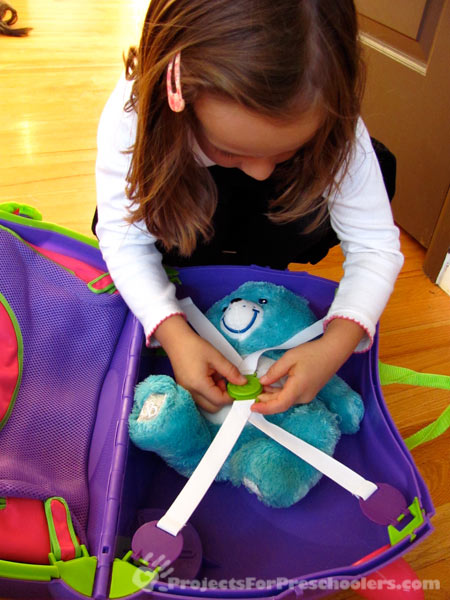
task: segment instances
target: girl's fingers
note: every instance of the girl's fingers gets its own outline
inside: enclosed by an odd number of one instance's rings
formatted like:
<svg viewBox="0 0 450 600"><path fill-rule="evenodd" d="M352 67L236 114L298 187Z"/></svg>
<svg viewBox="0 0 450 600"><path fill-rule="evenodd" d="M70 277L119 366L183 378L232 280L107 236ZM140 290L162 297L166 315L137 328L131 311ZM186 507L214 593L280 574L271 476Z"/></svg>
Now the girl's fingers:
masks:
<svg viewBox="0 0 450 600"><path fill-rule="evenodd" d="M246 383L246 378L242 375L237 367L227 359L218 351L214 348L210 346L209 351L204 357L204 358L212 371L232 383L238 385L242 385Z"/></svg>
<svg viewBox="0 0 450 600"><path fill-rule="evenodd" d="M284 360L283 361L284 356L275 362L269 369L265 375L260 378L260 382L264 385L269 386L288 374L291 364Z"/></svg>
<svg viewBox="0 0 450 600"><path fill-rule="evenodd" d="M196 392L200 395L207 399L212 404L216 405L217 409L221 408L225 404L229 403L232 401L227 392L226 387L222 390L221 386L216 385L211 377L206 385L202 386L198 386Z"/></svg>
<svg viewBox="0 0 450 600"><path fill-rule="evenodd" d="M263 385L263 393L268 395L271 394L279 393L281 390L281 388L280 387L270 386L265 385L264 387Z"/></svg>
<svg viewBox="0 0 450 600"><path fill-rule="evenodd" d="M225 379L221 377L218 377L217 380L214 378L217 386L221 391L222 392L227 392L227 383Z"/></svg>
<svg viewBox="0 0 450 600"><path fill-rule="evenodd" d="M252 406L252 411L264 414L273 414L286 411L295 404L301 404L308 403L313 399L308 396L301 393L299 384L294 377L289 377L283 388L272 388L265 386L263 393L258 396L259 401Z"/></svg>
<svg viewBox="0 0 450 600"><path fill-rule="evenodd" d="M252 412L269 415L286 411L292 405L287 402L278 394L272 394L261 394L258 398L259 401L253 404L251 408Z"/></svg>
<svg viewBox="0 0 450 600"><path fill-rule="evenodd" d="M211 363L211 365L220 375L233 384L240 385L244 385L247 381L245 377L241 374L237 367L230 362L221 355L219 355L218 359Z"/></svg>
<svg viewBox="0 0 450 600"><path fill-rule="evenodd" d="M192 396L197 406L208 412L213 413L215 413L219 411L221 407L209 401L208 399L201 395L196 393L192 393Z"/></svg>
<svg viewBox="0 0 450 600"><path fill-rule="evenodd" d="M201 385L197 385L195 390L191 390L191 393L196 403L209 412L216 412L225 405L231 403L232 401L227 392L225 382L219 383L215 383L213 376L209 376L199 384Z"/></svg>

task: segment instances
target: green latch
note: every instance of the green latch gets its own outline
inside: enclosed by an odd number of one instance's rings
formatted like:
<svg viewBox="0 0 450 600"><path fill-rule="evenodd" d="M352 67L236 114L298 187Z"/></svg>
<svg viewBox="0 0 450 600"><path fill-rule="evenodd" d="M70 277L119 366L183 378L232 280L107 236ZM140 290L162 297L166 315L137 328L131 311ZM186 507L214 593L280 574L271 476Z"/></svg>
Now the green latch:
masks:
<svg viewBox="0 0 450 600"><path fill-rule="evenodd" d="M408 507L409 513L414 517L409 522L403 529L399 530L395 526L391 525L388 526L388 532L390 540L392 546L409 537L411 543L416 537L416 531L424 522L424 516L425 511L421 508L418 497L415 497L412 504ZM400 523L405 519L408 514L408 512L404 512L396 519Z"/></svg>
<svg viewBox="0 0 450 600"><path fill-rule="evenodd" d="M115 559L113 562L109 598L112 599L127 597L147 587L157 576L159 569L151 570L145 566L149 564L139 560L140 565L138 566L131 561L131 551L125 555L123 559Z"/></svg>
<svg viewBox="0 0 450 600"><path fill-rule="evenodd" d="M82 556L68 561L57 561L51 553L49 554L50 564L54 561L54 565L58 568L59 576L66 584L79 593L88 597L92 596L95 577L97 564L97 558L89 555L85 546L80 545Z"/></svg>

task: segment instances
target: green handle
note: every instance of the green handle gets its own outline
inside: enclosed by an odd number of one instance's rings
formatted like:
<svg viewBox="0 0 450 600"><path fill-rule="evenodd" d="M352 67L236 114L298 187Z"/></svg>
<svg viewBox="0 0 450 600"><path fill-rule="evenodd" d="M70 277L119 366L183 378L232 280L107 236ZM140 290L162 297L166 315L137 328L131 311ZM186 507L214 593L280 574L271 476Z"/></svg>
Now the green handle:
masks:
<svg viewBox="0 0 450 600"><path fill-rule="evenodd" d="M450 376L423 373L400 367L379 362L379 371L380 381L382 385L392 384L396 383L441 389L450 390ZM450 407L449 405L437 419L414 434L405 439L405 444L410 450L428 441L430 441L442 435L450 426Z"/></svg>

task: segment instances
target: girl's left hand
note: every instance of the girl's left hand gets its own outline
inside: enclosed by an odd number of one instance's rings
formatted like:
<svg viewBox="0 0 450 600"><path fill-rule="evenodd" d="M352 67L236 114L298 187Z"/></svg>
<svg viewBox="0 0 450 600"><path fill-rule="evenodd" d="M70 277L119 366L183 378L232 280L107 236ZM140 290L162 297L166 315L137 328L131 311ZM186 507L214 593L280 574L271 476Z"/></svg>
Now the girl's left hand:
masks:
<svg viewBox="0 0 450 600"><path fill-rule="evenodd" d="M252 406L252 411L263 414L272 414L285 411L295 404L303 404L311 402L328 381L342 365L352 353L364 334L364 330L354 322L341 319L335 319L328 326L324 335L320 338L287 351L281 358L277 360L260 380L264 387L264 392L257 397L259 401ZM281 378L287 376L287 380L282 388L269 387Z"/></svg>

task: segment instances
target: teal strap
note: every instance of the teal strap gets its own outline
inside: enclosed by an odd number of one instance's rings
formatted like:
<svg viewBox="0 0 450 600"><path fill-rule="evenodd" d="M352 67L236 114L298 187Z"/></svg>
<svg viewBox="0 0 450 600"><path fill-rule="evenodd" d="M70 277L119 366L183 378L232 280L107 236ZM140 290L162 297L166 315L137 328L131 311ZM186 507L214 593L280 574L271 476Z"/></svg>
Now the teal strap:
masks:
<svg viewBox="0 0 450 600"><path fill-rule="evenodd" d="M386 385L396 383L442 389L450 390L450 376L423 373L400 367L386 364L379 361L379 371L380 381L382 385ZM428 425L406 439L405 443L410 450L443 434L450 426L450 404L437 419Z"/></svg>

